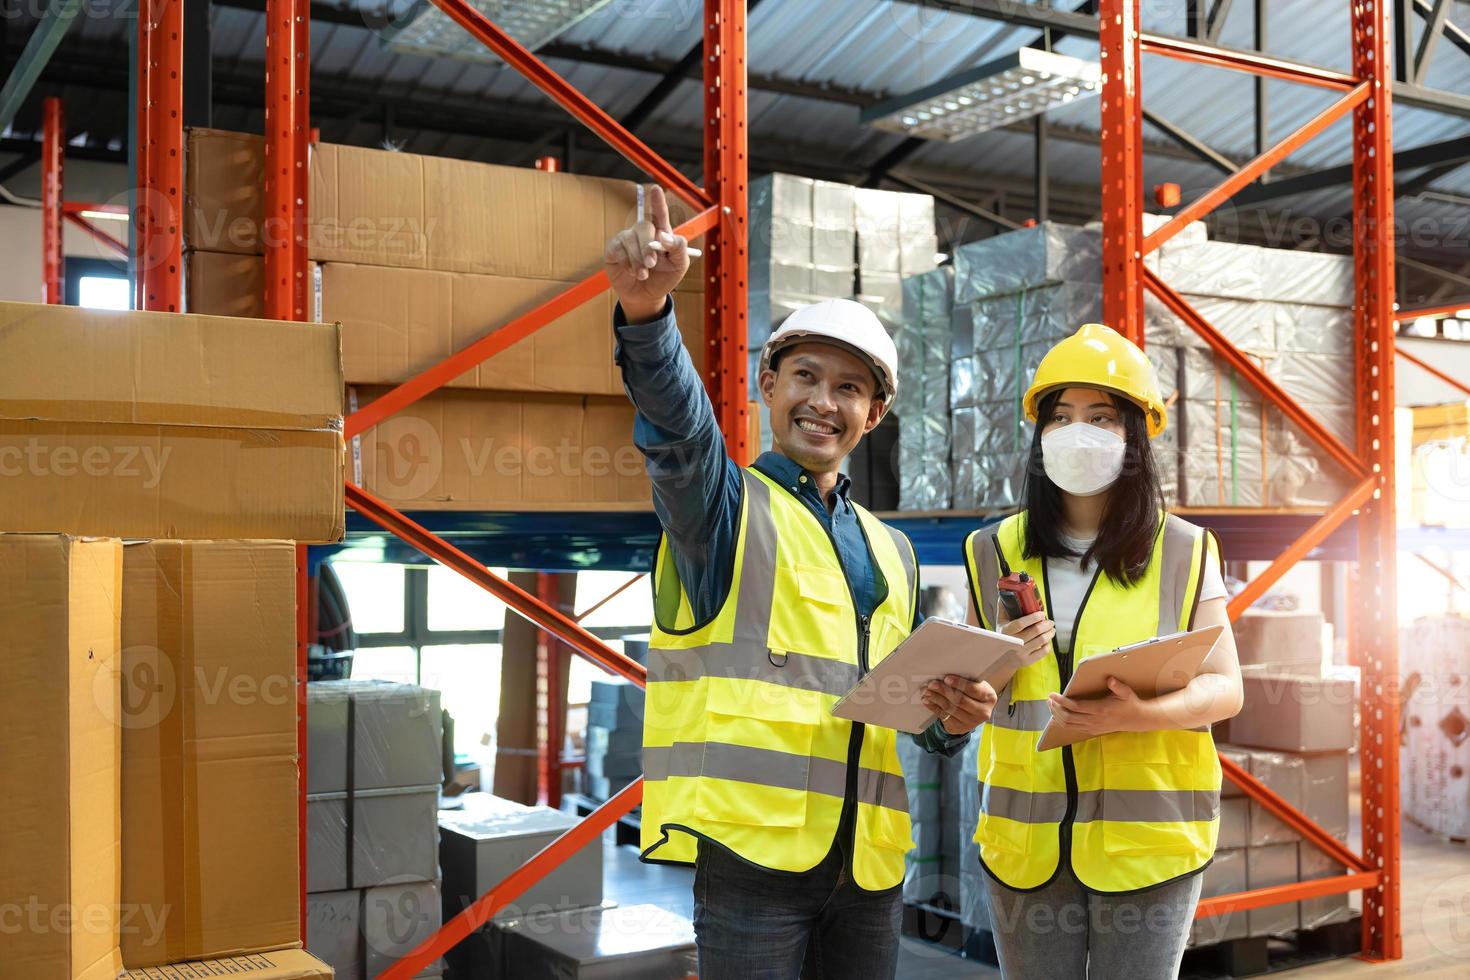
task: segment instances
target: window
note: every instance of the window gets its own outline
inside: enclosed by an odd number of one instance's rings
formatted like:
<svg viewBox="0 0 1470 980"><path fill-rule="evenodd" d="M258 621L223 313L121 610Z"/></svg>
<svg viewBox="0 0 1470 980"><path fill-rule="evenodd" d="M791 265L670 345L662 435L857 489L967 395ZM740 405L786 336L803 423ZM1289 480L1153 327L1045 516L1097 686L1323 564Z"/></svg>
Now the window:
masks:
<svg viewBox="0 0 1470 980"><path fill-rule="evenodd" d="M115 310L128 310L131 305L129 282L126 278L95 276L82 276L79 281L79 306L89 308Z"/></svg>
<svg viewBox="0 0 1470 980"><path fill-rule="evenodd" d="M427 627L432 631L502 630L504 625L506 606L485 590L454 571L436 564L427 570L428 603L427 614ZM504 568L494 568L491 572L503 578L508 574Z"/></svg>
<svg viewBox="0 0 1470 980"><path fill-rule="evenodd" d="M405 629L405 565L343 561L333 561L333 567L341 582L348 599L354 630L359 633L402 633Z"/></svg>
<svg viewBox="0 0 1470 980"><path fill-rule="evenodd" d="M454 718L454 752L468 755L477 760L486 772L493 768L495 747L494 738L499 706L502 658L501 644L451 644L424 646L421 652L421 684L441 691L441 705Z"/></svg>
<svg viewBox="0 0 1470 980"><path fill-rule="evenodd" d="M360 647L354 654L351 675L353 679L372 679L411 684L419 684L419 668L415 648L408 646L386 646L382 647Z"/></svg>

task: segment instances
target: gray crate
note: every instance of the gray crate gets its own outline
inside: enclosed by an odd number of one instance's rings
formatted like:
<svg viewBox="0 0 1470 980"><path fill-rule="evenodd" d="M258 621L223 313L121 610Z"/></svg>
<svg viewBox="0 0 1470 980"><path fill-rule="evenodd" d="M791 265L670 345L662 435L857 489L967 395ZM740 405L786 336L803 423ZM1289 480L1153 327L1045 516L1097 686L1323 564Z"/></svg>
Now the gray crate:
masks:
<svg viewBox="0 0 1470 980"><path fill-rule="evenodd" d="M363 954L361 940L361 892L356 889L308 894L306 898L306 914L307 924L306 947L307 951L333 968L339 980L356 980L363 976Z"/></svg>
<svg viewBox="0 0 1470 980"><path fill-rule="evenodd" d="M443 739L439 692L418 686L381 681L345 680L316 682L308 684L308 790L312 793L332 793L358 789L385 789L436 784L442 781ZM349 714L356 720L349 738L348 723ZM348 745L354 750L349 760Z"/></svg>
<svg viewBox="0 0 1470 980"><path fill-rule="evenodd" d="M681 980L697 973L697 959L692 922L682 916L651 904L607 909L598 908L526 917L503 925L506 976L520 980Z"/></svg>
<svg viewBox="0 0 1470 980"><path fill-rule="evenodd" d="M438 785L397 790L375 790L352 794L318 794L307 797L307 887L310 893L376 886L389 881L432 880L438 876Z"/></svg>
<svg viewBox="0 0 1470 980"><path fill-rule="evenodd" d="M377 977L440 929L442 922L442 902L439 883L431 881L389 884L365 890L362 894L362 926L365 972L364 980ZM442 963L436 963L417 974L420 978L438 975L442 970Z"/></svg>

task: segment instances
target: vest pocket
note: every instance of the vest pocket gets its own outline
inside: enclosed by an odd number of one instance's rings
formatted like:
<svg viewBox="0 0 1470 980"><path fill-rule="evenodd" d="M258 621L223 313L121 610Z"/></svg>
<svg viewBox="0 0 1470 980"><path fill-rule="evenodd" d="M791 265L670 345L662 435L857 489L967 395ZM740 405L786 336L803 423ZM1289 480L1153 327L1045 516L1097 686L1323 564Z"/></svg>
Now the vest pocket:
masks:
<svg viewBox="0 0 1470 980"><path fill-rule="evenodd" d="M981 786L979 837L982 843L1002 850L1024 854L1030 851L1035 816L1034 779L1029 761L1023 765L994 758Z"/></svg>
<svg viewBox="0 0 1470 980"><path fill-rule="evenodd" d="M1192 733L1169 731L1106 734L1099 739L1103 773L1100 811L1103 851L1109 855L1134 856L1193 853L1201 848L1201 833L1194 824L1218 817L1218 791L1198 791L1188 788L1199 784L1199 743Z"/></svg>
<svg viewBox="0 0 1470 980"><path fill-rule="evenodd" d="M700 819L753 826L802 827L806 822L813 741L823 713L822 696L814 692L756 682L710 679L706 699L706 732L700 778L696 789L695 812Z"/></svg>

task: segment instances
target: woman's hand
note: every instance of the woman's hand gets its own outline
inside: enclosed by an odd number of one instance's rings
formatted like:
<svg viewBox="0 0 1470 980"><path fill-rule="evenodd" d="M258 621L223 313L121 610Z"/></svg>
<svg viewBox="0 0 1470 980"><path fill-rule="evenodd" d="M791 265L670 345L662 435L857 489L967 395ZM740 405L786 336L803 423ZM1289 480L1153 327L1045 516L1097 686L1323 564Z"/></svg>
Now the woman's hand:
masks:
<svg viewBox="0 0 1470 980"><path fill-rule="evenodd" d="M1117 732L1147 730L1155 726L1149 722L1148 702L1142 699L1126 684L1114 677L1108 677L1109 695L1093 699L1073 699L1058 693L1049 694L1048 705L1055 720L1072 731L1084 734L1090 737Z"/></svg>
<svg viewBox="0 0 1470 980"><path fill-rule="evenodd" d="M999 631L1022 640L1024 644L1020 658L1022 666L1028 666L1040 660L1050 652L1052 640L1056 632L1055 623L1047 619L1045 611L1038 611L1012 621L1001 622Z"/></svg>
<svg viewBox="0 0 1470 980"><path fill-rule="evenodd" d="M999 697L991 685L984 681L971 681L955 675L949 675L941 680L932 680L923 693L924 704L941 720L944 730L952 736L970 732L989 719Z"/></svg>

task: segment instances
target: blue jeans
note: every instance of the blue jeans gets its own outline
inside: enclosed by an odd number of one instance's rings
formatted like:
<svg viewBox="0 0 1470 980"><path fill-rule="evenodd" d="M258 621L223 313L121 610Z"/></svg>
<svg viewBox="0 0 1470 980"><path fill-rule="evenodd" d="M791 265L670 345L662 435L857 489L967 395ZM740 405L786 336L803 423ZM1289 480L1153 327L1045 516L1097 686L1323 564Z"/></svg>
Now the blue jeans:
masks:
<svg viewBox="0 0 1470 980"><path fill-rule="evenodd" d="M1177 977L1204 879L1200 873L1140 892L1120 895L1099 895L1086 892L1066 865L1049 885L1032 892L1016 892L986 876L992 925L1003 980L1046 978L1053 980L1172 980Z"/></svg>
<svg viewBox="0 0 1470 980"><path fill-rule="evenodd" d="M847 871L843 846L834 845L827 858L809 872L798 874L771 871L754 866L720 846L701 841L696 862L694 920L701 980L893 980L897 967L902 909L901 886L875 893L858 888Z"/></svg>

